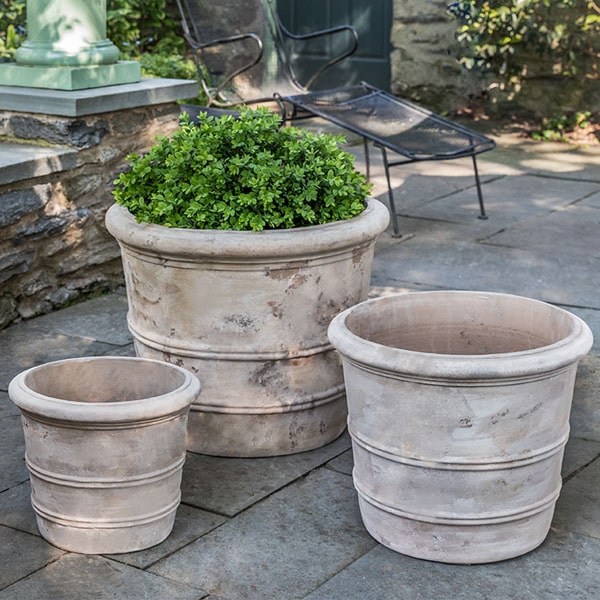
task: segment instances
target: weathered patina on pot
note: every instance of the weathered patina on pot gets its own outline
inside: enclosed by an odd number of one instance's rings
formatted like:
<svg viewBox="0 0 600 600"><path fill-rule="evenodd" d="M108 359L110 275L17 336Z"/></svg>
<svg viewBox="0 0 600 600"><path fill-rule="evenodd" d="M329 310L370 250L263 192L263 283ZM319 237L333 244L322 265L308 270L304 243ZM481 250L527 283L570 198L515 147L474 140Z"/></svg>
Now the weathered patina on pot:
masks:
<svg viewBox="0 0 600 600"><path fill-rule="evenodd" d="M171 532L180 498L181 473L185 457L185 435L190 404L199 395L200 385L196 376L183 369L160 361L120 357L95 357L56 361L29 369L16 376L9 385L9 397L21 409L26 449L26 460L31 482L31 500L40 532L47 541L66 550L83 553L123 553L147 548L163 541Z"/></svg>
<svg viewBox="0 0 600 600"><path fill-rule="evenodd" d="M137 222L122 205L111 206L106 217L107 228L121 246L129 305L128 322L138 356L161 359L187 368L198 375L203 386L203 395L192 405L188 433L188 450L215 455L244 457L289 454L319 447L337 438L345 428L347 414L341 360L327 339L327 327L335 314L367 298L375 240L390 222L386 207L374 199L358 217L323 225L256 232L179 229Z"/></svg>
<svg viewBox="0 0 600 600"><path fill-rule="evenodd" d="M592 346L592 333L584 322L565 310L528 298L495 293L439 291L390 296L364 302L340 314L331 323L328 336L343 357L355 467L353 475L364 524L376 540L395 550L415 557L451 563L480 563L502 560L528 552L542 543L548 533L561 485L561 463L569 432L569 417L577 364Z"/></svg>

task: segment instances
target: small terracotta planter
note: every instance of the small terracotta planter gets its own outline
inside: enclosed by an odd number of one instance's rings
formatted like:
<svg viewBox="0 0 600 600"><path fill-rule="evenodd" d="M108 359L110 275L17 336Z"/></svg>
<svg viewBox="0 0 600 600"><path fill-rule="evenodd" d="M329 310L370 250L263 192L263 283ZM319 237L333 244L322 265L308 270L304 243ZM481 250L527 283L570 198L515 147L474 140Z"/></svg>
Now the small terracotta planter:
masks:
<svg viewBox="0 0 600 600"><path fill-rule="evenodd" d="M375 299L346 310L332 321L328 336L343 357L355 467L353 474L364 524L376 540L394 550L415 557L450 563L482 563L506 559L526 553L541 544L548 532L561 486L561 463L569 432L569 417L577 364L592 346L592 333L585 323L571 313L538 301L502 294L471 292L421 292Z"/></svg>
<svg viewBox="0 0 600 600"><path fill-rule="evenodd" d="M9 397L21 409L26 449L26 460L32 487L31 499L40 532L47 541L66 550L83 553L118 553L135 551L158 544L171 533L180 497L181 472L185 457L185 435L190 404L199 395L200 385L195 376L181 368L157 361L132 358L98 357L63 360L32 368L16 376L9 385Z"/></svg>

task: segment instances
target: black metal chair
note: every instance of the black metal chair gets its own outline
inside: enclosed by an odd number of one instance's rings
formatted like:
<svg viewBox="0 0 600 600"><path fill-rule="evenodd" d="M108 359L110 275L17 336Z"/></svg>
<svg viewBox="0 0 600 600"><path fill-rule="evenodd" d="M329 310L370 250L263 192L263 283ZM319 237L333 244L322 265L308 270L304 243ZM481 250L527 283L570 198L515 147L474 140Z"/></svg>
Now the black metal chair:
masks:
<svg viewBox="0 0 600 600"><path fill-rule="evenodd" d="M313 90L330 68L355 52L359 39L354 28L346 25L302 35L291 33L280 20L274 0L256 2L189 0L177 0L181 15L184 34L198 68L199 80L208 98L208 107L231 108L245 104L275 102L283 119L291 121L302 118L318 116L361 136L364 142L367 171L369 176L368 140L381 149L388 190L388 195L394 235L400 234L390 172L391 167L422 161L436 161L472 157L479 207L479 218L487 218L476 159L477 155L495 148L494 140L409 101L364 83L336 89ZM321 43L315 53L322 58L314 73L301 82L293 61L295 44ZM389 160L388 151L400 155L401 159ZM326 48L335 48L328 55L324 53Z"/></svg>
<svg viewBox="0 0 600 600"><path fill-rule="evenodd" d="M177 0L183 31L197 68L201 87L208 99L207 106L231 107L252 103L263 103L276 101L275 94L282 96L287 94L302 93L313 87L327 70L355 52L358 45L358 36L354 28L346 25L300 35L290 32L280 20L273 0L251 0L243 3L238 0L220 0L216 2L204 0ZM324 40L330 36L336 37L340 50L323 59L316 70L302 84L294 68L291 56L293 45ZM314 50L323 56L326 49L322 44Z"/></svg>

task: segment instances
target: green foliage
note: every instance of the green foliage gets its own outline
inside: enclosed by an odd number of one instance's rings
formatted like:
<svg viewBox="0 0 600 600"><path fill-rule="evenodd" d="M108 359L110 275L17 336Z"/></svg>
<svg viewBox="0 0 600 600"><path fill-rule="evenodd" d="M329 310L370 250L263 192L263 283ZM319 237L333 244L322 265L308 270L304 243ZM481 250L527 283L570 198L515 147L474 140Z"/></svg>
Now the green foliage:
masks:
<svg viewBox="0 0 600 600"><path fill-rule="evenodd" d="M16 50L25 38L26 4L26 0L3 0L0 10L0 58L8 59L12 59Z"/></svg>
<svg viewBox="0 0 600 600"><path fill-rule="evenodd" d="M160 78L170 78L194 80L198 78L197 71L195 63L191 60L183 58L179 55L164 54L156 52L151 53L145 53L140 56L141 69L143 77ZM198 85L198 95L194 98L186 99L181 103L206 106L208 98Z"/></svg>
<svg viewBox="0 0 600 600"><path fill-rule="evenodd" d="M197 72L195 64L192 60L187 60L178 55L166 54L156 52L152 53L145 53L141 55L140 60L143 77L169 78L188 79L197 79Z"/></svg>
<svg viewBox="0 0 600 600"><path fill-rule="evenodd" d="M556 117L544 119L539 130L532 132L532 138L541 141L551 141L568 142L569 140L566 134L579 128L584 129L590 124L591 112L578 112L571 115L561 115Z"/></svg>
<svg viewBox="0 0 600 600"><path fill-rule="evenodd" d="M465 67L494 73L509 84L516 85L528 74L528 60L533 53L542 59L549 71L556 75L583 77L598 77L597 60L599 54L600 10L594 2L587 0L494 0L483 1L470 0L452 3L448 9L461 23L456 37L462 46L459 60Z"/></svg>
<svg viewBox="0 0 600 600"><path fill-rule="evenodd" d="M123 58L132 58L140 60L143 77L186 79L194 80L198 78L195 64L184 57L185 51L185 42L181 31L174 0L108 0L107 9L107 34L110 40L119 47ZM197 97L186 101L186 103L203 105L207 103L205 96L199 93Z"/></svg>
<svg viewBox="0 0 600 600"><path fill-rule="evenodd" d="M228 114L218 118L202 113L196 125L184 114L180 127L171 138L161 138L144 157L134 154L127 157L131 168L115 181L114 198L132 213L139 222L148 222L172 227L231 230L287 229L348 219L362 212L370 189L363 175L355 170L352 155L339 148L343 138L326 134L316 134L293 127L281 127L280 117L264 108L242 110L238 119Z"/></svg>
<svg viewBox="0 0 600 600"><path fill-rule="evenodd" d="M120 48L124 57L136 57L145 52L156 52L166 54L183 54L185 46L183 38L179 29L179 23L172 9L172 3L167 0L108 0L107 7L107 34L109 39Z"/></svg>

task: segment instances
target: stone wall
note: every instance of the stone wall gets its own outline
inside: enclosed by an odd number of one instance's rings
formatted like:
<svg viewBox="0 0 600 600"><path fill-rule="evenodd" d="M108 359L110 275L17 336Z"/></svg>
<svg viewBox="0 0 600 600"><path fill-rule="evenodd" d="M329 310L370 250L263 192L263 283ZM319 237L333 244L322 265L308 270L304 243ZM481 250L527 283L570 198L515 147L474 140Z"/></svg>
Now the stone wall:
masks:
<svg viewBox="0 0 600 600"><path fill-rule="evenodd" d="M477 99L481 86L476 77L461 66L456 59L456 43L454 37L457 25L448 14L446 8L447 0L394 0L394 11L391 38L392 49L391 56L391 76L393 93L409 97L436 110L452 112Z"/></svg>
<svg viewBox="0 0 600 600"><path fill-rule="evenodd" d="M534 55L530 57L528 69L532 76L525 80L519 92L515 94L503 90L482 75L467 71L456 60L458 47L455 38L457 24L447 12L447 0L394 0L394 18L392 28L391 76L392 92L412 98L435 110L452 113L467 109L475 113L484 111L493 115L514 114L533 117L554 116L580 110L600 111L600 79L579 80L575 83L543 71L540 59Z"/></svg>
<svg viewBox="0 0 600 600"><path fill-rule="evenodd" d="M113 201L111 191L113 181L124 167L126 154L145 151L159 135L168 135L178 126L179 108L175 102L74 118L17 112L0 112L0 150L20 152L25 157L0 175L0 328L16 320L49 312L85 296L113 289L122 284L123 280L119 248L104 226L104 214ZM36 146L23 146L14 142L34 144Z"/></svg>

